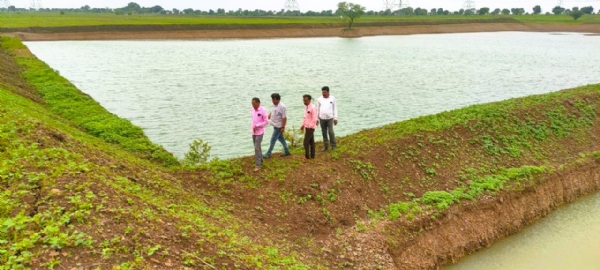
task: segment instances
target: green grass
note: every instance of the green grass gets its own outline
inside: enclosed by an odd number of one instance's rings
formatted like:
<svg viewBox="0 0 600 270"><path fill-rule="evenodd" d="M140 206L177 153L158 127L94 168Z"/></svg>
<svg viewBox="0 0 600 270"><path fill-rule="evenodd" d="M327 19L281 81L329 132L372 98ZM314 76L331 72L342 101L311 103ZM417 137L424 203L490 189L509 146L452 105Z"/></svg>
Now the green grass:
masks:
<svg viewBox="0 0 600 270"><path fill-rule="evenodd" d="M45 268L61 264L61 257L47 256L56 251L72 253L62 260L72 260L74 254L85 254L94 260L119 264L121 269L141 269L155 267L151 259L163 260L174 253L169 248L181 250L177 262L192 269L210 265L220 269L233 267L217 263L224 259L247 268L319 269L319 256L306 258L309 245L290 244L297 239L276 236L276 230L235 217L246 206L227 200L245 193L258 196L261 205L248 206L264 216L275 206L286 216L305 215L312 209L326 225L341 231L356 227L359 232L371 229L374 223L435 217L452 206L467 200L476 200L483 195L494 196L500 192L518 192L578 160L600 160L600 155L592 149L598 142L598 135L592 133L599 123L600 85L590 85L553 93L473 106L392 124L340 138L338 152L318 154L321 162L304 165L293 156L300 156L302 150L295 149L291 158L269 160L258 175L249 173L252 167L250 159L214 160L195 169L170 170L151 162L151 144L138 127L109 113L42 62L34 58L17 39L2 38L0 49L8 51L23 69L23 77L42 94L45 104L39 104L8 91L6 83L0 80L0 183L4 188L0 193L0 264L9 269L31 264ZM355 226L340 225L339 220L344 208L354 214L353 205L368 205L372 208L363 216L354 215ZM159 235L169 232L176 234L170 240L146 239L146 234ZM395 177L394 170L412 168L417 172ZM195 180L181 179L181 171L201 175ZM385 197L385 203L374 205L370 199ZM389 230L391 242L402 241ZM107 221L115 222L110 226L102 226Z"/></svg>
<svg viewBox="0 0 600 270"><path fill-rule="evenodd" d="M160 146L151 142L145 135L140 127L133 125L130 121L120 118L104 109L100 104L82 92L46 64L38 59L31 53L19 53L18 50L26 50L25 46L16 38L0 37L0 47L9 53L14 54L14 60L23 68L22 75L29 84L33 85L42 96L46 104L50 110L83 128L91 134L100 138L107 142L116 144L141 156L148 159L156 160L166 165L178 165L177 159Z"/></svg>
<svg viewBox="0 0 600 270"><path fill-rule="evenodd" d="M164 168L137 157L79 129L69 121L57 116L43 106L0 88L0 180L3 189L0 194L0 269L26 269L30 264L47 268L61 264L61 259L73 261L75 256L114 263L121 265L122 269L146 269L153 265L152 258L162 261L173 252L173 241L180 242L190 239L191 243L176 249L183 251L175 262L191 268L211 265L220 268L226 265L217 265L218 259L226 258L238 264L253 268L270 267L292 269L309 269L299 261L287 246L278 244L275 240L261 239L259 243L245 235L243 230L249 230L253 224L238 220L229 214L231 206L225 203L206 204L206 195L187 191L186 184L170 176ZM229 164L215 166L214 172L224 179L228 178ZM164 241L159 237L167 226L178 233L175 238ZM151 233L157 237L149 240L144 236ZM101 226L110 221L112 226ZM48 256L58 251L59 256Z"/></svg>
<svg viewBox="0 0 600 270"><path fill-rule="evenodd" d="M221 24L228 25L244 24L253 25L294 24L329 24L344 23L337 17L229 17L207 16L141 15L126 15L79 13L67 13L63 15L56 13L12 13L0 12L0 28L41 27L80 26L115 25L168 25L181 24L185 25L196 24L217 25ZM600 23L600 16L592 15L587 15L576 21L566 15L557 16L553 15L549 16L544 15L534 16L525 15L521 16L506 16L502 15L494 16L403 16L399 17L393 16L386 17L378 16L366 16L357 20L357 27L364 23L382 23L404 22L429 23L433 22L448 23L458 20L486 20L500 18L512 18L520 22L533 23L565 23L569 24Z"/></svg>

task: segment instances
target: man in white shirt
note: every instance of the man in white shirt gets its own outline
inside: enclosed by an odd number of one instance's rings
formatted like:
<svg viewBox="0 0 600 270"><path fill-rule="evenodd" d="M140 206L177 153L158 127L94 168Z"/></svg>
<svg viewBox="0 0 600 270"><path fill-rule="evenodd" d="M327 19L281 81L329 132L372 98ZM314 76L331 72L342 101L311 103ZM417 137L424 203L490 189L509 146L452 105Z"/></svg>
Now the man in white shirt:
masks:
<svg viewBox="0 0 600 270"><path fill-rule="evenodd" d="M333 126L338 124L338 112L337 103L335 97L329 94L330 90L328 86L322 87L322 97L319 97L317 101L317 107L319 119L317 125L321 125L324 146L322 151L327 151L330 143L331 149L335 151L337 147Z"/></svg>

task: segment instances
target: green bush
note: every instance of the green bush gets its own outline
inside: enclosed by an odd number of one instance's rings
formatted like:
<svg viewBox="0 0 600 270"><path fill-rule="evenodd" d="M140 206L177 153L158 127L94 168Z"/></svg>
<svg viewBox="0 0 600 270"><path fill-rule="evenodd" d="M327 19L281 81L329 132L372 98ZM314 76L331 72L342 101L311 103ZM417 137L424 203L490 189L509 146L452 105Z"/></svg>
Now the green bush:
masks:
<svg viewBox="0 0 600 270"><path fill-rule="evenodd" d="M205 143L202 139L198 139L193 141L193 142L189 144L190 150L184 155L184 159L182 160L182 164L189 166L196 166L201 165L207 163L210 156L210 151L212 147L206 141Z"/></svg>

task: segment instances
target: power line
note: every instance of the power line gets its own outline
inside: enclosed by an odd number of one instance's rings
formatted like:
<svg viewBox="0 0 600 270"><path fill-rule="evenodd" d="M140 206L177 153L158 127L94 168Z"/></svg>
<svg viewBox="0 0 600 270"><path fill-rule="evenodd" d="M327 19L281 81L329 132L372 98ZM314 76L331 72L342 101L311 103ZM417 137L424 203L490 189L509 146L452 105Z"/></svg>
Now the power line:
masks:
<svg viewBox="0 0 600 270"><path fill-rule="evenodd" d="M411 6L409 2L409 0L399 0L399 8L402 9L407 8Z"/></svg>
<svg viewBox="0 0 600 270"><path fill-rule="evenodd" d="M43 8L42 1L40 0L31 0L30 3L30 9L38 10Z"/></svg>
<svg viewBox="0 0 600 270"><path fill-rule="evenodd" d="M475 1L473 0L465 0L463 4L463 8L465 11L468 10L476 10L476 8Z"/></svg>
<svg viewBox="0 0 600 270"><path fill-rule="evenodd" d="M299 5L297 0L286 0L284 7L284 9L293 11L298 10L300 10Z"/></svg>
<svg viewBox="0 0 600 270"><path fill-rule="evenodd" d="M8 9L9 5L10 7L11 5L9 1L10 0L0 0L0 7Z"/></svg>
<svg viewBox="0 0 600 270"><path fill-rule="evenodd" d="M384 0L383 3L384 10L395 10L398 5L398 2L395 0Z"/></svg>

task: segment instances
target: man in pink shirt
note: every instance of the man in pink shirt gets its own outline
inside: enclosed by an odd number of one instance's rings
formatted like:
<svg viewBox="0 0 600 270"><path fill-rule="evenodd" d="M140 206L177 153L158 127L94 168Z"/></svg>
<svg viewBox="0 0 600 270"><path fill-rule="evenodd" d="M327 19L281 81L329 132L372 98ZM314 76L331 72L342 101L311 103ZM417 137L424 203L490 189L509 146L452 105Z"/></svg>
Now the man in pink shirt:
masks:
<svg viewBox="0 0 600 270"><path fill-rule="evenodd" d="M256 97L252 99L252 107L251 111L252 117L252 135L255 151L255 165L254 172L258 171L261 167L263 160L263 156L261 146L262 141L265 130L265 126L268 126L268 121L266 109L260 105L260 99Z"/></svg>
<svg viewBox="0 0 600 270"><path fill-rule="evenodd" d="M315 159L315 145L314 134L318 120L318 114L315 105L312 104L312 97L309 95L304 95L303 98L304 105L306 106L304 114L303 122L301 128L302 133L305 131L304 143L305 153L305 158L302 162L306 162L310 159Z"/></svg>

